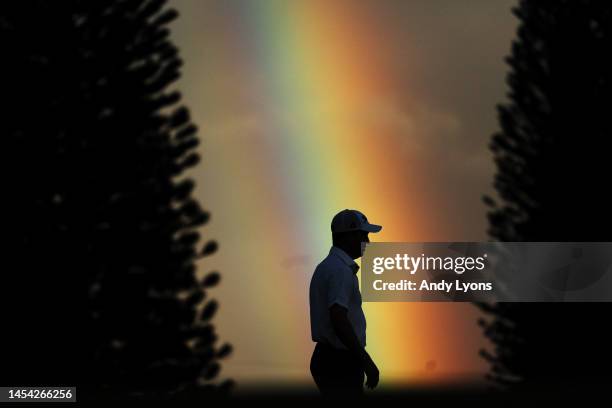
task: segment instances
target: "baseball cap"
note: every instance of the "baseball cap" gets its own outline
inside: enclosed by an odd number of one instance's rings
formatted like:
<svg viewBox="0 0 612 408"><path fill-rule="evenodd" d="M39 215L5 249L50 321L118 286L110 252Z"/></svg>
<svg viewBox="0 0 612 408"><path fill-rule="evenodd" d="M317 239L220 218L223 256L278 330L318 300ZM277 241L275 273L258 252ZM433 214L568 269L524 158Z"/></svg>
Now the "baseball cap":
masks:
<svg viewBox="0 0 612 408"><path fill-rule="evenodd" d="M339 232L356 231L358 230L376 233L382 229L382 226L369 223L366 216L358 210L345 209L334 216L331 225L332 232Z"/></svg>

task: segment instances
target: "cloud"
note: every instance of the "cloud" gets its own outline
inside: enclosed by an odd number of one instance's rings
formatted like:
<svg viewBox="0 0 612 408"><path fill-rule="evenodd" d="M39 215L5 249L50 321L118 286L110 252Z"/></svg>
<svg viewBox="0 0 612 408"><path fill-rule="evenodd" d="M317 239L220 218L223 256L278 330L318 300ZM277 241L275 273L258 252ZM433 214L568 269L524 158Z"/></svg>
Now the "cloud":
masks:
<svg viewBox="0 0 612 408"><path fill-rule="evenodd" d="M451 112L437 110L432 107L422 104L413 104L409 107L403 107L399 104L388 101L381 101L377 103L372 103L362 111L355 113L355 118L359 118L363 125L381 133L390 135L396 138L399 146L405 149L410 149L414 152L423 152L443 148L447 149L449 144L459 143L458 136L462 129L462 125L459 117Z"/></svg>

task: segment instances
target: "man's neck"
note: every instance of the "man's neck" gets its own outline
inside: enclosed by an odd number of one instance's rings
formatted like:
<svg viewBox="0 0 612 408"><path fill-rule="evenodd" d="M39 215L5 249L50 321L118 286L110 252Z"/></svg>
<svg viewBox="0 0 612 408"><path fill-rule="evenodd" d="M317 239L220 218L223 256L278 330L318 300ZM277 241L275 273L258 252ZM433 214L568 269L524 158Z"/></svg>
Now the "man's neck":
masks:
<svg viewBox="0 0 612 408"><path fill-rule="evenodd" d="M357 258L354 258L351 256L349 251L343 247L338 245L334 245L334 247L343 251L347 256L348 257L354 261Z"/></svg>

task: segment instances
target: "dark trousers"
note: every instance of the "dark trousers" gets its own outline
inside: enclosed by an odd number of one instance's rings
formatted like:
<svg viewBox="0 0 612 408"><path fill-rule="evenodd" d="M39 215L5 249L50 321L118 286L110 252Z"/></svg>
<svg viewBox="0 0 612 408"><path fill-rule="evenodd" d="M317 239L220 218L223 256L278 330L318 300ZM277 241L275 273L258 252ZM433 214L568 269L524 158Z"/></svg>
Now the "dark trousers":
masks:
<svg viewBox="0 0 612 408"><path fill-rule="evenodd" d="M310 366L311 373L316 384L319 390L323 396L359 396L363 395L364 372L360 362L354 355L347 350L338 349L323 343L317 343L312 356Z"/></svg>

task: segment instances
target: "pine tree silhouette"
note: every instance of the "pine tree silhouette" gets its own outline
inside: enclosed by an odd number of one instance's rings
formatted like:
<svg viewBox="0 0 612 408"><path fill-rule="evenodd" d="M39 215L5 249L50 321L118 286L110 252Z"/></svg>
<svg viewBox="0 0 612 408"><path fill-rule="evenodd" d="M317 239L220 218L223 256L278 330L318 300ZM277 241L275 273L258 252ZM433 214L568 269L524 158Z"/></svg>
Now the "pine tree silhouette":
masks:
<svg viewBox="0 0 612 408"><path fill-rule="evenodd" d="M521 0L514 12L521 22L507 62L511 69L508 77L509 101L499 107L500 132L492 137L491 148L498 168L494 184L500 198L500 203L489 197L483 199L489 205L490 237L500 241L612 241L612 200L607 192L612 145L609 107L612 73L609 51L612 47L612 6L611 2L590 0L540 1ZM578 388L583 390L600 381L611 381L612 335L606 326L611 305L586 303L481 305L493 318L479 322L495 346L492 353L484 351L483 355L491 364L490 378L498 383L533 389L551 385L559 392Z"/></svg>
<svg viewBox="0 0 612 408"><path fill-rule="evenodd" d="M0 125L9 177L4 185L5 209L5 236L9 238L3 276L11 300L3 309L7 326L2 363L1 385L78 385L81 398L89 392L117 397L135 396L162 397L191 393L218 394L230 388L230 380L218 384L219 360L231 352L229 344L219 346L211 320L217 309L217 301L205 299L206 289L215 285L221 276L213 271L201 281L196 280L196 260L216 251L217 242L210 240L199 251L200 228L210 217L193 197L194 182L183 174L199 162L197 130L172 84L177 80L182 62L169 36L168 24L178 16L160 0L67 1L51 2L27 0L3 4L0 16L0 41L3 57L1 78L5 104Z"/></svg>

